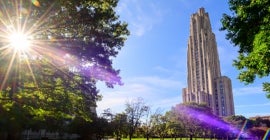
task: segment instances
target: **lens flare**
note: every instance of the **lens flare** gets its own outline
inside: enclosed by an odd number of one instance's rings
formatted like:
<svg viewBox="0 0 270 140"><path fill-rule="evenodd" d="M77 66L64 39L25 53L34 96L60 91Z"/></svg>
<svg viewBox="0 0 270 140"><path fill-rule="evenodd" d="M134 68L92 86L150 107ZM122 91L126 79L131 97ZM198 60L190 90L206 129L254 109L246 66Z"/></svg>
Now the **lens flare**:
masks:
<svg viewBox="0 0 270 140"><path fill-rule="evenodd" d="M195 109L188 107L182 107L178 110L181 112L182 111L186 112L183 114L186 114L189 118L196 119L201 122L210 126L212 126L219 129L228 131L232 134L236 135L238 139L239 138L242 137L246 138L250 138L253 139L253 136L249 135L245 130L247 123L247 121L245 121L244 125L243 125L241 130L237 128L232 125L222 121L217 118L214 117L203 112L195 110Z"/></svg>
<svg viewBox="0 0 270 140"><path fill-rule="evenodd" d="M244 132L248 121L246 119L241 129L238 134L237 139L240 139L241 136L246 134Z"/></svg>
<svg viewBox="0 0 270 140"><path fill-rule="evenodd" d="M40 7L40 4L38 0L32 0L33 5L37 6L35 7Z"/></svg>
<svg viewBox="0 0 270 140"><path fill-rule="evenodd" d="M263 140L268 140L270 137L270 127L265 134Z"/></svg>

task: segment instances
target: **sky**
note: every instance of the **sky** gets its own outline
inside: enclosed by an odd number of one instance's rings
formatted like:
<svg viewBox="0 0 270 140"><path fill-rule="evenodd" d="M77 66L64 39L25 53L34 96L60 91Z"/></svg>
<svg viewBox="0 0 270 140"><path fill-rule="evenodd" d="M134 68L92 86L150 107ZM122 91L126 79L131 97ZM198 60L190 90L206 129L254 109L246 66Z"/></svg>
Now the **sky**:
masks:
<svg viewBox="0 0 270 140"><path fill-rule="evenodd" d="M120 75L124 84L125 85L108 88L102 83L98 82L98 87L102 96L102 101L97 102L97 114L102 113L105 109L110 108L113 113L120 113L124 111L127 102L137 98L143 98L146 104L150 106L152 110L159 108L165 112L170 110L172 106L182 103L182 88L187 87L187 44L189 33L190 14L196 13L200 7L204 7L205 11L209 13L212 30L215 35L218 48L221 70L222 75L228 76L232 81L235 110L236 115L242 115L246 117L270 115L270 100L266 98L266 94L262 90L262 82L269 80L268 78L258 79L252 84L246 85L238 80L237 76L239 72L236 68L232 66L233 60L237 58L237 53L238 49L225 38L226 31L220 31L221 23L222 13L231 14L227 0L119 0L118 6L115 10L120 17L120 20L128 23L128 28L131 33L117 57L113 59L113 66L117 69L121 70Z"/></svg>

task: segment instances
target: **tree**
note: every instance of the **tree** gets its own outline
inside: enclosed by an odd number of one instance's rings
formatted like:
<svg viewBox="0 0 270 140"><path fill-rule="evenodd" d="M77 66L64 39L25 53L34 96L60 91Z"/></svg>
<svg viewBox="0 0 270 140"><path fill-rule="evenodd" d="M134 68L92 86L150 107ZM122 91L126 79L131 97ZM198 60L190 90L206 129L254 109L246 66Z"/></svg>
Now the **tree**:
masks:
<svg viewBox="0 0 270 140"><path fill-rule="evenodd" d="M183 130L185 130L183 124L184 126L183 121L182 123L179 119L178 113L177 115L175 111L174 113L171 109L171 111L166 112L165 117L167 117L169 121L168 123L169 133L173 137L176 139L178 137L182 137L186 135L184 134L188 133Z"/></svg>
<svg viewBox="0 0 270 140"><path fill-rule="evenodd" d="M116 136L116 140L120 140L123 135L127 136L128 134L128 129L129 123L128 125L127 115L124 113L119 113L115 115L113 120L112 122L113 128L112 126L115 136Z"/></svg>
<svg viewBox="0 0 270 140"><path fill-rule="evenodd" d="M141 122L140 118L141 119L149 109L149 107L147 106L142 98L138 98L131 101L128 101L126 104L125 114L127 115L128 126L129 134L129 139L131 140L132 137L134 133L140 124Z"/></svg>
<svg viewBox="0 0 270 140"><path fill-rule="evenodd" d="M192 140L194 136L199 137L206 137L204 136L212 137L212 135L218 136L223 137L221 136L226 136L227 132L229 129L229 125L222 120L218 117L214 115L209 107L205 104L188 103L186 104L177 104L174 108L173 106L171 110L168 114L170 118L172 124L178 124L182 127L179 128L184 135L190 137Z"/></svg>
<svg viewBox="0 0 270 140"><path fill-rule="evenodd" d="M154 132L157 126L156 117L156 116L160 116L162 115L161 110L162 109L158 108L153 112L152 113L150 106L149 108L146 112L145 117L142 119L144 120L141 126L140 125L141 132L147 140L149 140L150 137L154 135ZM156 133L155 136L157 136Z"/></svg>
<svg viewBox="0 0 270 140"><path fill-rule="evenodd" d="M239 55L237 59L233 64L240 72L238 79L246 84L253 83L257 76L260 78L269 76L270 72L270 37L270 13L269 9L270 5L270 0L229 0L230 9L233 13L232 15L224 14L221 20L222 26L221 30L227 30L226 38L230 40L234 45L239 47ZM267 96L270 100L270 83L266 81L263 85L263 89L267 92Z"/></svg>
<svg viewBox="0 0 270 140"><path fill-rule="evenodd" d="M151 120L153 124L153 129L155 136L161 137L159 138L162 140L168 135L167 134L168 129L168 125L167 125L169 121L167 117L166 116L159 113L155 114L154 113L151 117Z"/></svg>
<svg viewBox="0 0 270 140"><path fill-rule="evenodd" d="M268 119L264 119L260 117L256 117L254 121L253 119L253 125L257 127L263 126L268 127L270 127L270 120Z"/></svg>
<svg viewBox="0 0 270 140"><path fill-rule="evenodd" d="M234 130L232 131L235 131L231 134L234 135L238 137L250 137L252 136L246 135L244 134L248 134L248 130L250 130L253 126L253 125L252 121L248 119L241 115L232 115L234 116L229 116L223 119L227 122L231 125L232 125Z"/></svg>
<svg viewBox="0 0 270 140"><path fill-rule="evenodd" d="M266 138L267 131L270 127L270 120L268 119L264 119L260 117L256 117L249 120L250 121L252 122L251 128L250 126L248 130L253 136L255 136L259 139L263 139L264 135Z"/></svg>
<svg viewBox="0 0 270 140"><path fill-rule="evenodd" d="M247 120L248 119L241 115L232 115L234 116L229 116L225 118L226 121L233 125L237 126L238 128L242 128L242 127Z"/></svg>
<svg viewBox="0 0 270 140"><path fill-rule="evenodd" d="M124 46L124 42L129 34L127 28L127 24L120 21L114 10L119 0L105 0L101 1L89 0L35 0L29 1L7 0L0 0L1 4L0 13L0 51L0 65L1 63L0 74L1 85L0 104L1 112L4 112L11 116L16 115L11 113L14 108L18 108L24 112L17 117L19 123L19 117L25 115L30 120L45 121L54 120L58 122L62 125L66 120L71 121L75 119L82 120L89 123L96 114L93 110L96 106L96 101L100 99L96 85L96 81L104 81L108 87L118 84L122 85L118 70L112 68L112 57L116 57L121 48ZM14 48L9 39L9 35L17 32L28 36L27 41L31 42L28 49ZM27 123L23 122L19 124L25 129ZM47 126L48 122L43 124Z"/></svg>

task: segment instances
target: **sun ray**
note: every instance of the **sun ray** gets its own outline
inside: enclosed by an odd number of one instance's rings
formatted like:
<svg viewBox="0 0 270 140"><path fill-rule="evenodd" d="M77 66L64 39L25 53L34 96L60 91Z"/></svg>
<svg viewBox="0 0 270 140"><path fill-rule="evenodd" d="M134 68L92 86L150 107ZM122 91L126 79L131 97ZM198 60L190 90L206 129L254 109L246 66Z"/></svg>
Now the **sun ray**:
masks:
<svg viewBox="0 0 270 140"><path fill-rule="evenodd" d="M2 0L1 2L1 16L5 17L4 18L0 18L1 23L3 23L6 27L8 25L5 20L8 18L8 21L11 21L8 11L5 9L7 9L5 4Z"/></svg>
<svg viewBox="0 0 270 140"><path fill-rule="evenodd" d="M64 39L51 39L45 34L45 36L40 37L38 36L46 32L50 29L57 28L55 27L60 26L64 23L59 22L52 24L48 24L48 20L52 11L52 10L57 3L51 4L49 8L45 9L44 13L30 25L30 21L28 12L31 12L31 6L25 8L21 7L23 0L10 2L16 7L15 13L10 11L4 1L0 2L2 9L0 9L0 13L2 13L0 19L0 23L4 27L0 29L1 35L0 33L1 42L5 43L0 48L0 58L11 57L9 61L10 61L5 72L4 80L2 82L1 86L1 90L5 87L13 67L22 61L16 61L15 59L22 57L26 57L25 64L27 71L30 75L32 80L36 87L41 87L38 84L37 77L35 77L35 70L31 64L31 58L33 61L37 57L42 56L42 58L52 60L49 63L50 67L59 70L63 75L70 76L68 71L62 69L60 66L67 67L64 56L68 53L57 46L64 45ZM21 33L28 36L34 36L31 40L30 48L28 50L20 49L15 49L11 46L15 44L10 43L8 35L12 35L14 32ZM78 67L80 60L76 57L68 63L69 65ZM42 3L39 3L39 7L33 3L37 8L42 8ZM19 70L22 67L18 67ZM38 2L37 0L33 2Z"/></svg>
<svg viewBox="0 0 270 140"><path fill-rule="evenodd" d="M18 1L15 1L15 6L17 7L16 10L16 16L17 20L16 21L16 25L17 27L15 31L25 33L24 30L24 26L23 28L24 24L22 22L23 19L22 12L21 12L23 8L22 5L22 3L23 5L22 0Z"/></svg>
<svg viewBox="0 0 270 140"><path fill-rule="evenodd" d="M3 90L4 86L5 88L6 82L8 79L10 73L10 69L11 70L14 63L15 57L16 59L16 53L18 52L14 51L9 63L9 65L5 74L5 76L1 84L1 86L0 90Z"/></svg>
<svg viewBox="0 0 270 140"><path fill-rule="evenodd" d="M28 11L32 9L27 9L23 8L25 9L21 9L21 14L23 11L26 12L25 15L25 19L22 26L22 32L25 32L26 31L27 23L28 20L30 15L28 12L30 12ZM26 34L31 34L31 32L28 33L27 31Z"/></svg>
<svg viewBox="0 0 270 140"><path fill-rule="evenodd" d="M2 51L7 51L5 50L9 49L9 45L7 45L0 47L1 54L2 53L4 52Z"/></svg>
<svg viewBox="0 0 270 140"><path fill-rule="evenodd" d="M19 40L21 39L16 37L20 37L25 38L23 34L30 35L30 34L35 35L40 34L40 33L45 31L47 29L43 28L42 30L37 31L37 29L44 25L47 21L49 12L53 7L53 3L50 8L46 10L46 12L38 19L34 25L30 26L28 22L29 14L23 15L22 10L26 10L21 8L22 1L14 1L10 3L16 6L13 7L17 7L14 14L14 12L8 12L10 11L6 6L4 1L1 1L1 6L2 8L0 9L1 13L0 22L3 26L4 27L0 29L1 35L0 34L1 41L1 45L0 49L1 53L0 52L0 57L6 59L5 57L11 57L3 78L0 89L2 90L5 88L7 81L10 77L10 73L11 73L13 67L15 67L15 63L20 63L20 61L16 61L17 57L21 57L21 55L26 56L26 57L30 56L30 52L32 53L31 55L37 54L34 49L25 50L21 49L12 49L12 47L20 45L23 43L23 39L20 43ZM26 59L26 63L27 67L35 85L35 86L39 87L37 81L30 63L28 59ZM39 40L35 40L33 45L44 46L45 43ZM18 33L13 36L13 35L16 31ZM11 35L11 37L7 37L7 36ZM23 16L25 18L20 18ZM12 42L15 40L17 42ZM31 9L26 9L29 10Z"/></svg>
<svg viewBox="0 0 270 140"><path fill-rule="evenodd" d="M34 74L31 66L28 60L26 60L27 66L30 71L31 76L33 79L33 81L39 91L39 85L37 83L36 78Z"/></svg>
<svg viewBox="0 0 270 140"><path fill-rule="evenodd" d="M41 32L48 30L48 28L47 26L45 30L45 27L44 30L38 30L37 32L37 29L43 25L44 25L44 23L51 17L49 16L48 16L55 4L54 2L52 5L51 3L51 6L46 10L44 14L42 14L42 16L36 21L32 27L28 29L29 31L30 32L34 34L32 35L39 34ZM56 25L52 25L50 26L54 26Z"/></svg>

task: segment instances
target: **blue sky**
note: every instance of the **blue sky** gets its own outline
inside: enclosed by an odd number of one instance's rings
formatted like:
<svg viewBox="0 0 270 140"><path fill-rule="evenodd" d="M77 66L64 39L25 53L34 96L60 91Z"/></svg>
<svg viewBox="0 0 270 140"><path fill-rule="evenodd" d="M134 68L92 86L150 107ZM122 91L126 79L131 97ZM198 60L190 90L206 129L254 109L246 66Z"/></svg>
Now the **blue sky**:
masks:
<svg viewBox="0 0 270 140"><path fill-rule="evenodd" d="M103 83L98 83L98 87L103 97L102 101L97 102L97 112L100 113L105 109L110 108L113 113L119 113L124 111L125 103L130 100L141 96L152 109L161 108L164 112L170 110L171 107L182 102L182 88L186 87L187 72L186 61L187 42L189 34L189 24L191 14L196 13L202 6L209 13L212 29L215 34L218 48L222 75L225 75L231 78L233 86L234 101L235 107L235 111L237 115L243 115L247 117L261 115L270 115L270 100L266 98L265 94L262 90L262 82L268 80L267 78L261 79L257 79L255 83L246 86L237 79L238 71L232 66L232 62L237 56L237 52L238 48L233 46L229 41L225 39L225 31L218 31L221 26L220 20L223 13L230 13L228 6L228 1L224 0L120 0L116 10L119 15L121 20L129 24L128 28L131 33L123 48L114 60L114 67L121 70L120 74L124 83L124 86L116 86L112 89L106 88Z"/></svg>

